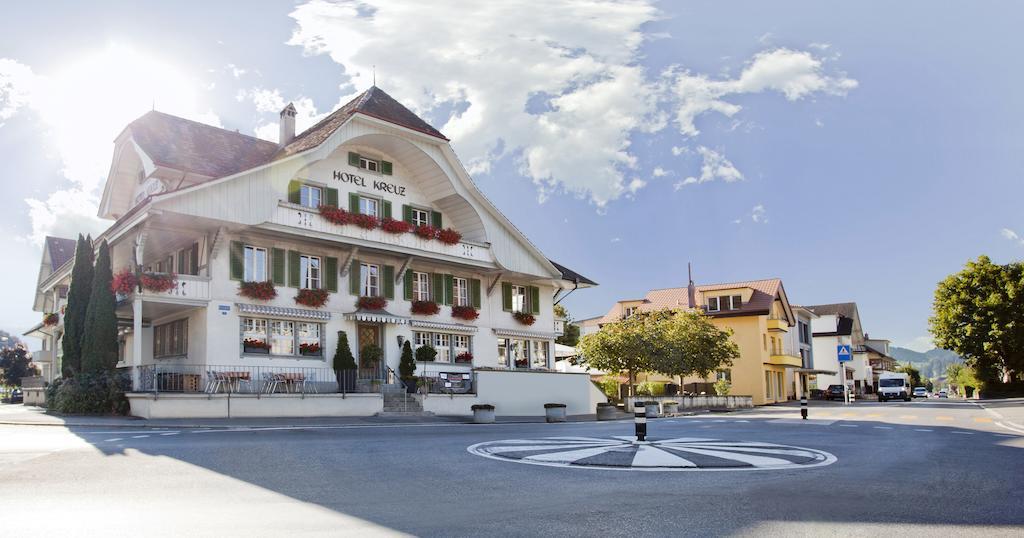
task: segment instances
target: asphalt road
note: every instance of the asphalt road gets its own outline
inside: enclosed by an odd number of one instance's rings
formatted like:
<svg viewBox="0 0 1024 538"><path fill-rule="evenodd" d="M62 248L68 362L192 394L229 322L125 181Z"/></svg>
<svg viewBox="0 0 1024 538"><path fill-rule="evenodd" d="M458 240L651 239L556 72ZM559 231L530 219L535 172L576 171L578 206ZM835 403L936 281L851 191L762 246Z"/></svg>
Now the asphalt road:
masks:
<svg viewBox="0 0 1024 538"><path fill-rule="evenodd" d="M472 455L466 448L481 442L569 437L610 438L632 434L631 422L472 425L466 424L356 425L292 428L167 429L35 426L0 426L0 506L10 528L38 535L226 536L411 534L433 536L644 535L836 535L928 532L949 535L1020 536L1024 534L1024 432L1017 417L1024 416L1024 401L988 410L968 402L931 400L885 403L857 402L853 407L813 402L811 421L799 421L796 407L764 408L748 412L652 420L648 426L650 439L689 438L788 445L833 454L836 462L821 466L764 470L655 472L530 465Z"/></svg>

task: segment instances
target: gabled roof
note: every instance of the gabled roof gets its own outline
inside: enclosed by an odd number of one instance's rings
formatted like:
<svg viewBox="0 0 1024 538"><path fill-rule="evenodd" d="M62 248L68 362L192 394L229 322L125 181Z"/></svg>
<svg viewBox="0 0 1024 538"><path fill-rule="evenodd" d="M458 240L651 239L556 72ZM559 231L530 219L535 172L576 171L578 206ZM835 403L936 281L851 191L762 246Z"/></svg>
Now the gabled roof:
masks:
<svg viewBox="0 0 1024 538"><path fill-rule="evenodd" d="M297 136L280 151L275 158L281 158L314 148L323 142L357 112L448 141L448 139L441 133L382 90L373 86L341 107L313 126Z"/></svg>
<svg viewBox="0 0 1024 538"><path fill-rule="evenodd" d="M713 284L696 286L696 306L704 305L706 301L704 295L711 292L730 289L749 288L753 290L751 297L739 309L710 313L714 316L764 315L770 312L773 301L782 294L784 295L781 279L770 279L729 283ZM670 309L688 308L688 287L665 288L649 291L638 309L643 312ZM620 320L624 312L622 302L618 302L602 319L600 323L608 323Z"/></svg>
<svg viewBox="0 0 1024 538"><path fill-rule="evenodd" d="M817 305L804 305L803 307L811 311L820 316L825 315L836 315L848 318L853 318L857 316L857 306L855 302L848 302L844 303L840 303Z"/></svg>
<svg viewBox="0 0 1024 538"><path fill-rule="evenodd" d="M74 257L77 241L73 239L46 236L45 240L44 247L48 252L51 266L51 271L55 271Z"/></svg>
<svg viewBox="0 0 1024 538"><path fill-rule="evenodd" d="M129 124L127 128L136 144L158 165L213 178L227 176L268 162L280 148L277 144L246 135L156 111L150 111Z"/></svg>
<svg viewBox="0 0 1024 538"><path fill-rule="evenodd" d="M569 269L554 261L549 259L548 261L561 273L563 280L576 283L581 286L597 286L597 283L570 269Z"/></svg>

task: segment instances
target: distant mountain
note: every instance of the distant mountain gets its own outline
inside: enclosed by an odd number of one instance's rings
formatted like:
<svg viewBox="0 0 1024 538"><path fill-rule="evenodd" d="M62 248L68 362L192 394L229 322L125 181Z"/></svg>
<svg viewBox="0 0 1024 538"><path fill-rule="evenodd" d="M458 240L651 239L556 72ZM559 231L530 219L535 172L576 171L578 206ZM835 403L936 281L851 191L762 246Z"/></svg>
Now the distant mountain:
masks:
<svg viewBox="0 0 1024 538"><path fill-rule="evenodd" d="M921 371L922 376L932 378L945 375L946 368L949 364L956 363L963 363L963 359L955 353L947 350L939 349L933 349L926 352L920 352L909 349L892 346L889 354L901 363L910 363Z"/></svg>

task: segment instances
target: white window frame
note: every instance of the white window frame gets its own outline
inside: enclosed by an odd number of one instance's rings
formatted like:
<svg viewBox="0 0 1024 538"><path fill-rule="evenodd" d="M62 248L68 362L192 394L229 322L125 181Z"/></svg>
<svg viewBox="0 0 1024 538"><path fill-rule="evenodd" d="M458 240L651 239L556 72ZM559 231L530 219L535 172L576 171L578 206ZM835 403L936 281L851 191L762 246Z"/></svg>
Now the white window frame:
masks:
<svg viewBox="0 0 1024 538"><path fill-rule="evenodd" d="M324 351L325 324L322 323L257 317L243 317L241 320L239 336L239 344L242 348L244 340L249 338L261 340L270 345L269 354L273 356L299 357L323 360L326 355ZM315 356L301 355L299 348L300 343L318 343L321 348L321 355ZM290 328L291 336L274 336L276 323L283 328ZM291 353L285 352L280 346L290 347Z"/></svg>
<svg viewBox="0 0 1024 538"><path fill-rule="evenodd" d="M529 340L530 354L530 369L548 369L550 366L550 347L547 341L539 340ZM543 364L541 365L537 363L538 355L539 355L538 351L543 353Z"/></svg>
<svg viewBox="0 0 1024 538"><path fill-rule="evenodd" d="M527 287L515 284L511 284L511 300L512 312L528 312L528 296ZM521 297L521 299L517 309L517 298Z"/></svg>
<svg viewBox="0 0 1024 538"><path fill-rule="evenodd" d="M457 277L453 277L453 305L458 306L469 306L470 302L469 291L469 282L467 278Z"/></svg>
<svg viewBox="0 0 1024 538"><path fill-rule="evenodd" d="M380 218L380 211L381 203L380 199L372 197L360 195L359 198L359 214L369 215ZM372 206L372 213L370 210Z"/></svg>
<svg viewBox="0 0 1024 538"><path fill-rule="evenodd" d="M367 297L379 297L381 292L380 280L381 276L380 265L374 264L362 263L360 267L360 287L361 295Z"/></svg>
<svg viewBox="0 0 1024 538"><path fill-rule="evenodd" d="M731 383L731 370L725 369L727 370L717 370L715 376L716 381L724 380Z"/></svg>
<svg viewBox="0 0 1024 538"><path fill-rule="evenodd" d="M710 312L719 312L721 307L721 302L720 297L709 297L707 300L707 310ZM711 305L714 304L714 307Z"/></svg>
<svg viewBox="0 0 1024 538"><path fill-rule="evenodd" d="M507 369L511 367L510 357L508 348L509 338L498 338L498 347L497 362L499 367Z"/></svg>
<svg viewBox="0 0 1024 538"><path fill-rule="evenodd" d="M320 289L322 285L322 258L318 256L300 255L300 287L308 289Z"/></svg>
<svg viewBox="0 0 1024 538"><path fill-rule="evenodd" d="M322 204L323 198L323 190L320 186L305 184L300 184L300 205L311 208L317 208ZM312 194L315 193L315 204Z"/></svg>
<svg viewBox="0 0 1024 538"><path fill-rule="evenodd" d="M290 320L282 320L272 319L268 324L269 333L268 338L268 342L271 346L270 354L287 356L292 355L296 355L298 352L296 341L295 322ZM288 344L291 349L284 353L278 346L280 342L281 345ZM281 335L278 335L277 327L281 327ZM291 334L284 334L289 332Z"/></svg>
<svg viewBox="0 0 1024 538"><path fill-rule="evenodd" d="M244 245L243 250L243 263L244 267L243 274L243 280L250 282L262 282L268 280L267 275L267 266L268 252L266 248L249 245ZM262 255L262 260L257 259L257 254Z"/></svg>
<svg viewBox="0 0 1024 538"><path fill-rule="evenodd" d="M727 297L728 301L728 310L736 310L742 307L742 295L731 295ZM739 299L739 303L738 305L736 299Z"/></svg>
<svg viewBox="0 0 1024 538"><path fill-rule="evenodd" d="M379 161L362 156L359 156L359 168L374 172L380 172L380 165Z"/></svg>
<svg viewBox="0 0 1024 538"><path fill-rule="evenodd" d="M411 223L415 226L424 226L430 224L430 211L414 207L411 207Z"/></svg>
<svg viewBox="0 0 1024 538"><path fill-rule="evenodd" d="M451 334L447 333L433 333L433 346L437 353L435 361L446 363L452 362L453 358L451 351L451 347L452 341Z"/></svg>
<svg viewBox="0 0 1024 538"><path fill-rule="evenodd" d="M430 277L429 273L413 271L413 279L412 299L415 301L430 301Z"/></svg>
<svg viewBox="0 0 1024 538"><path fill-rule="evenodd" d="M624 318L627 318L631 316L636 313L638 307L634 306L630 306L632 307L625 307Z"/></svg>

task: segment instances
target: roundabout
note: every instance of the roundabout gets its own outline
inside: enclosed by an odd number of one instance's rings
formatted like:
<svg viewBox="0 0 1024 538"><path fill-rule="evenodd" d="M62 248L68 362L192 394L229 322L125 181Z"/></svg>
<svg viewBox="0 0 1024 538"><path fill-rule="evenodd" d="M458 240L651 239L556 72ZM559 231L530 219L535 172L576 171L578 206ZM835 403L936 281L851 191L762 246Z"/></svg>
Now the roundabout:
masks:
<svg viewBox="0 0 1024 538"><path fill-rule="evenodd" d="M587 469L654 471L727 471L796 470L827 466L838 460L834 455L820 450L772 443L687 437L638 441L634 437L619 436L606 438L592 437L551 437L532 439L511 439L479 443L466 448L472 454L501 461L534 465Z"/></svg>

